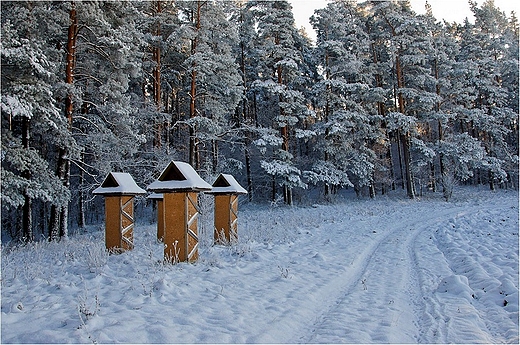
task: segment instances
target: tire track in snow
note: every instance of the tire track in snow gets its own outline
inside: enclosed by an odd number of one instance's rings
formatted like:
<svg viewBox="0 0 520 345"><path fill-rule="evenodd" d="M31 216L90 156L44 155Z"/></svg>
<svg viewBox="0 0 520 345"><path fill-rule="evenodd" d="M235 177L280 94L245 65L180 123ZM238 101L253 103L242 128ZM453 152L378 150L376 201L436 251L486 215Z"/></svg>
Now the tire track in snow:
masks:
<svg viewBox="0 0 520 345"><path fill-rule="evenodd" d="M444 255L438 249L432 241L432 236L426 230L417 235L410 249L413 253L414 266L418 268L416 273L419 279L420 293L422 296L422 311L418 312L419 318L419 334L418 343L447 343L447 324L442 307L432 291L439 281L438 273L424 267L424 260L426 257L428 261L438 263L445 262ZM429 239L419 238L422 234L429 237ZM425 226L424 230L428 229ZM434 225L430 224L429 227Z"/></svg>
<svg viewBox="0 0 520 345"><path fill-rule="evenodd" d="M422 316L419 320L420 328L420 332L418 340L419 343L448 343L453 341L450 337L449 331L451 320L447 313L447 307L452 307L452 305L441 302L436 292L443 278L452 276L454 272L451 269L445 253L436 243L434 234L436 230L443 229L449 226L454 219L470 217L482 210L482 205L476 210L465 208L450 214L444 214L442 218L443 222L431 222L423 229L431 231L424 231L424 235L427 236L415 241L414 259L418 268L418 275L420 288L423 301L423 311Z"/></svg>
<svg viewBox="0 0 520 345"><path fill-rule="evenodd" d="M510 244L503 238L508 238L508 228L502 228L498 221L511 218L506 214L510 204L498 204L491 207L481 207L463 212L449 218L445 226L438 226L429 242L430 246L428 256L442 256L444 264L434 270L426 260L422 265L427 268L423 272L423 293L430 296L428 306L432 320L421 341L431 341L433 335L435 341L443 342L454 341L468 343L497 343L518 341L518 331L517 314L512 313L501 305L502 293L517 293L517 288L510 283L509 276L518 281L518 275L510 272L506 274L501 270L510 268L502 262L497 266L493 260L501 260L508 256L507 250L501 251L497 246ZM512 267L516 266L517 258L512 252L510 260ZM483 227L479 220L490 218L488 226ZM513 231L518 228L518 222L511 221ZM508 324L511 331L504 334L504 324ZM472 236L485 238L472 243ZM493 236L502 237L502 239L485 241ZM437 287L431 283L435 282L443 282ZM514 219L516 211L512 211L511 219ZM514 245L511 250L515 252ZM497 319L502 321L497 324Z"/></svg>
<svg viewBox="0 0 520 345"><path fill-rule="evenodd" d="M410 342L414 343L418 341L421 328L425 322L425 302L422 296L414 243L418 235L425 229L459 212L460 208L431 216L427 216L428 208L419 210L426 213L421 223L403 221L387 230L384 235L361 253L344 273L325 286L321 288L329 297L318 311L319 316L307 330L307 334L299 338L298 342L313 343L327 343L350 342L360 343L377 342ZM336 292L332 297L330 291Z"/></svg>

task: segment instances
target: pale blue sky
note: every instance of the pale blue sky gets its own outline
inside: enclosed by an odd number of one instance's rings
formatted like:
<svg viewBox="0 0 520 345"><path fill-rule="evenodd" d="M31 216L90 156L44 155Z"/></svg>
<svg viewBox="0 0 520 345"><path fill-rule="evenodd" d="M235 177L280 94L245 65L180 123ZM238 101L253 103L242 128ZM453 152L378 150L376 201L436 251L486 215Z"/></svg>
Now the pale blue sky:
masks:
<svg viewBox="0 0 520 345"><path fill-rule="evenodd" d="M467 17L472 21L472 14L467 0L428 0L431 6L435 17L439 20L445 19L449 22L462 22ZM295 20L298 27L304 26L307 32L311 38L315 39L315 35L310 24L308 22L308 18L313 14L315 9L325 7L327 2L326 0L289 0L293 7ZM520 1L516 0L495 0L495 5L508 15L514 10L518 16L520 9ZM418 13L424 13L426 0L410 0L413 10ZM478 4L482 4L485 0L476 0Z"/></svg>

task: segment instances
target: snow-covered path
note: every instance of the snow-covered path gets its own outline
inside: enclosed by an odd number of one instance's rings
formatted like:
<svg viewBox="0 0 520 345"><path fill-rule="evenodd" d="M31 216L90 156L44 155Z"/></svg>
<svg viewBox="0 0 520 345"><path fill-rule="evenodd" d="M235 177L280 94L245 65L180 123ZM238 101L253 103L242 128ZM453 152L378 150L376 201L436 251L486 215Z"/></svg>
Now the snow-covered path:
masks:
<svg viewBox="0 0 520 345"><path fill-rule="evenodd" d="M427 296L426 305L431 326L421 339L433 339L438 342L450 342L450 339L458 339L465 343L493 343L518 342L518 254L513 253L518 250L518 215L517 206L504 204L500 205L482 205L478 208L465 210L441 224L436 225L430 232L433 236L429 241L423 238L424 255L420 259L423 293ZM515 218L516 224L510 221Z"/></svg>
<svg viewBox="0 0 520 345"><path fill-rule="evenodd" d="M463 191L459 198L448 204L438 197L427 200L380 199L376 200L349 200L342 203L301 208L244 207L240 215L240 242L232 246L210 246L211 233L202 231L200 259L198 264L162 265L162 248L155 241L155 225L142 226L136 232L136 247L134 251L104 259L92 249L92 243L102 239L102 232L71 240L66 244L47 244L2 250L2 342L204 343L518 343L518 192Z"/></svg>
<svg viewBox="0 0 520 345"><path fill-rule="evenodd" d="M467 279L454 277L458 267L455 263L455 273L448 265L443 268L443 254L432 241L431 230L437 226L442 228L448 218L451 225L453 221L460 223L467 223L475 216L474 212L482 213L482 211L465 212L463 208L455 208L431 215L427 209L421 211L426 213L410 219L403 219L387 225L380 225L379 230L385 234L365 249L351 265L351 269L338 279L352 283L342 287L340 296L335 296L332 306L325 309L314 324L310 336L299 338L300 342L323 343L335 343L342 342L346 339L355 343L386 343L449 342L452 338L451 332L458 333L456 338L465 343L507 341L506 337L495 334L477 319L468 323L467 315L458 317L450 315L455 308L461 314L461 308L470 309L469 314L480 315L486 313L486 308L479 310L472 308L472 300L467 300L468 294L460 296L460 292L471 290ZM444 274L446 277L439 288L425 280L424 274L434 275L437 280L442 280ZM443 287L453 290L450 297L430 295ZM460 263L470 259L465 250L461 250ZM474 259L472 264L475 271L481 268L481 263ZM441 254L440 260L432 260L432 256ZM515 326L513 320L509 320L511 327Z"/></svg>
<svg viewBox="0 0 520 345"><path fill-rule="evenodd" d="M418 336L418 318L416 314L421 311L420 288L417 275L417 265L415 257L415 240L420 231L427 225L439 220L439 216L435 215L429 219L421 219L421 223L417 224L417 219L400 219L398 223L392 223L387 225L379 224L374 229L375 233L381 233L380 237L369 246L351 265L352 274L347 274L345 281L355 282L343 288L340 298L336 300L332 306L324 312L313 326L311 337L307 339L300 339L304 342L335 343L340 342L344 339L349 339L355 343L377 343L417 342ZM397 335L395 329L400 329Z"/></svg>

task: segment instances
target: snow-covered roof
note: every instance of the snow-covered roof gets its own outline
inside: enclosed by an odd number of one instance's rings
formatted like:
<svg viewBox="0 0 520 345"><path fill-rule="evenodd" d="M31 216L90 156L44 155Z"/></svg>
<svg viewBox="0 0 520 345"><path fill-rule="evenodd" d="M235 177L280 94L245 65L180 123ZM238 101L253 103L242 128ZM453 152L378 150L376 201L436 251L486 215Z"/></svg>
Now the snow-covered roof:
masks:
<svg viewBox="0 0 520 345"><path fill-rule="evenodd" d="M226 174L220 174L213 184L213 189L208 193L217 194L247 194L247 192L236 180L232 175Z"/></svg>
<svg viewBox="0 0 520 345"><path fill-rule="evenodd" d="M111 172L107 176L101 185L92 192L93 194L112 195L131 195L144 194L147 192L138 186L132 177L129 173Z"/></svg>
<svg viewBox="0 0 520 345"><path fill-rule="evenodd" d="M162 200L164 197L162 193L152 193L146 197L149 199L156 200Z"/></svg>
<svg viewBox="0 0 520 345"><path fill-rule="evenodd" d="M171 161L169 165L165 168L158 179L150 184L147 189L154 192L159 193L179 191L208 191L212 189L211 185L204 181L193 168L192 166L185 162Z"/></svg>

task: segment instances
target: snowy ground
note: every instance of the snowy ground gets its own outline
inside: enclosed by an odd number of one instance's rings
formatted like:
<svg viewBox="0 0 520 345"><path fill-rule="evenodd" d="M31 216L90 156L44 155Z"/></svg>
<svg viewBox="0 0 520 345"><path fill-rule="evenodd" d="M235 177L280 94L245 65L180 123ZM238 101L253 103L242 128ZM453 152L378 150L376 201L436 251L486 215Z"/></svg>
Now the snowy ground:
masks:
<svg viewBox="0 0 520 345"><path fill-rule="evenodd" d="M40 243L24 247L2 245L1 300L1 343L14 343L341 343L519 343L518 192L460 188L448 204L437 193L412 201L401 196L381 197L375 200L344 198L334 204L292 208L248 205L241 208L238 244L230 246L211 246L211 212L206 212L202 220L200 260L195 264L162 264L162 246L155 241L155 225L138 224L135 233L136 250L119 255L107 256L104 252L102 225L90 229L88 233L71 237L66 243Z"/></svg>

